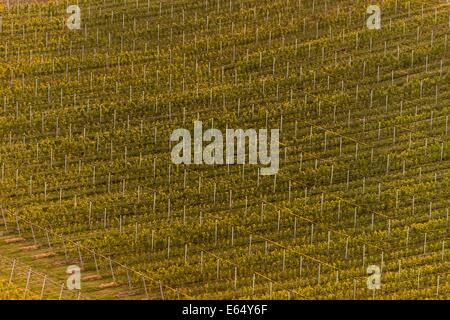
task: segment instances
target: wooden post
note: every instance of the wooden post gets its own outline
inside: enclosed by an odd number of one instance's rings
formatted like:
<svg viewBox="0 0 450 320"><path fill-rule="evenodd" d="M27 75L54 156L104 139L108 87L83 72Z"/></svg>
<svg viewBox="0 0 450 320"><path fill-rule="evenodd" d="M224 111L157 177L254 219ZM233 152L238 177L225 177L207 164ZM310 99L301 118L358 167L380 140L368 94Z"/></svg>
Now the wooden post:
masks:
<svg viewBox="0 0 450 320"><path fill-rule="evenodd" d="M218 222L219 221L215 220L215 236L214 245L217 245L218 233Z"/></svg>
<svg viewBox="0 0 450 320"><path fill-rule="evenodd" d="M234 226L232 226L231 229L231 246L234 246Z"/></svg>
<svg viewBox="0 0 450 320"><path fill-rule="evenodd" d="M362 264L364 270L365 264L365 256L366 246L367 245L363 244L363 248L362 259Z"/></svg>
<svg viewBox="0 0 450 320"><path fill-rule="evenodd" d="M83 263L84 265L83 261L80 248L79 242L75 243L77 244L77 249L79 257L79 261L82 267L83 267Z"/></svg>
<svg viewBox="0 0 450 320"><path fill-rule="evenodd" d="M200 256L200 273L203 274L203 251L201 251Z"/></svg>
<svg viewBox="0 0 450 320"><path fill-rule="evenodd" d="M12 266L9 279L9 284L11 284L14 276L14 274L16 263L16 259L13 259Z"/></svg>
<svg viewBox="0 0 450 320"><path fill-rule="evenodd" d="M152 229L151 238L151 250L153 253L154 247L154 229Z"/></svg>
<svg viewBox="0 0 450 320"><path fill-rule="evenodd" d="M432 214L432 201L430 201L429 206L429 217L431 220Z"/></svg>
<svg viewBox="0 0 450 320"><path fill-rule="evenodd" d="M427 238L427 234L425 231L424 238L423 249L423 253L425 256L426 250Z"/></svg>
<svg viewBox="0 0 450 320"><path fill-rule="evenodd" d="M47 276L45 273L41 289L40 300L43 300L45 288L47 277Z"/></svg>
<svg viewBox="0 0 450 320"><path fill-rule="evenodd" d="M96 273L99 274L99 269L96 257L95 251L93 251L93 258L96 270Z"/></svg>
<svg viewBox="0 0 450 320"><path fill-rule="evenodd" d="M440 297L439 296L440 279L440 275L437 276L436 292L436 298Z"/></svg>
<svg viewBox="0 0 450 320"><path fill-rule="evenodd" d="M52 248L51 243L48 232L48 231L45 227L45 231L47 239L48 245L50 249Z"/></svg>
<svg viewBox="0 0 450 320"><path fill-rule="evenodd" d="M442 243L442 247L441 260L444 261L445 251L444 252L445 248L445 240L443 240Z"/></svg>
<svg viewBox="0 0 450 320"><path fill-rule="evenodd" d="M330 249L330 240L331 232L332 231L328 230L327 235L327 251L331 250Z"/></svg>
<svg viewBox="0 0 450 320"><path fill-rule="evenodd" d="M237 267L235 267L234 270L234 290L236 294L237 292Z"/></svg>
<svg viewBox="0 0 450 320"><path fill-rule="evenodd" d="M281 213L279 209L277 212L278 216L277 221L277 231L280 231L280 225Z"/></svg>
<svg viewBox="0 0 450 320"><path fill-rule="evenodd" d="M318 282L317 282L319 286L320 284L321 270L321 265L319 262L318 269Z"/></svg>
<svg viewBox="0 0 450 320"><path fill-rule="evenodd" d="M419 267L417 275L417 289L420 289L420 276L421 270Z"/></svg>
<svg viewBox="0 0 450 320"><path fill-rule="evenodd" d="M116 280L112 264L112 261L110 257L108 257L110 269L113 280L113 282L116 282Z"/></svg>
<svg viewBox="0 0 450 320"><path fill-rule="evenodd" d="M267 260L267 256L268 244L266 239L264 242L264 262L268 261Z"/></svg>
<svg viewBox="0 0 450 320"><path fill-rule="evenodd" d="M129 289L133 288L132 287L131 283L131 279L130 277L128 268L125 268L126 271L127 281Z"/></svg>
<svg viewBox="0 0 450 320"><path fill-rule="evenodd" d="M68 261L68 257L67 250L65 244L64 239L61 235L61 239L64 251L65 259L66 263Z"/></svg>
<svg viewBox="0 0 450 320"><path fill-rule="evenodd" d="M159 281L159 285L160 289L161 299L164 300L164 296L162 283L163 282Z"/></svg>
<svg viewBox="0 0 450 320"><path fill-rule="evenodd" d="M30 221L30 227L32 234L33 240L35 247L37 244L36 239L33 227L33 225Z"/></svg>
<svg viewBox="0 0 450 320"><path fill-rule="evenodd" d="M146 297L147 297L148 300L149 297L148 292L144 276L143 274L141 277L143 284L144 289Z"/></svg>
<svg viewBox="0 0 450 320"><path fill-rule="evenodd" d="M1 210L3 220L6 232L7 230L8 232L8 229L7 222L5 217L3 208L0 208Z"/></svg>
<svg viewBox="0 0 450 320"><path fill-rule="evenodd" d="M27 291L28 293L30 278L31 278L32 268L33 267L29 267L27 274L26 286L25 289L24 295L26 298Z"/></svg>
<svg viewBox="0 0 450 320"><path fill-rule="evenodd" d="M107 230L106 229L107 217L108 217L106 211L106 207L103 211L103 229Z"/></svg>
<svg viewBox="0 0 450 320"><path fill-rule="evenodd" d="M16 220L16 225L19 237L20 235L21 237L21 231L18 218L16 213L15 215L14 213Z"/></svg>
<svg viewBox="0 0 450 320"><path fill-rule="evenodd" d="M330 184L331 186L333 183L334 169L334 165L332 165L331 168Z"/></svg>
<svg viewBox="0 0 450 320"><path fill-rule="evenodd" d="M64 283L62 283L60 288L59 299L60 301L62 299L64 288Z"/></svg>
<svg viewBox="0 0 450 320"><path fill-rule="evenodd" d="M256 294L255 293L255 285L256 277L255 273L253 273L252 286L252 295Z"/></svg>
<svg viewBox="0 0 450 320"><path fill-rule="evenodd" d="M345 253L345 259L349 258L348 257L348 249L349 239L347 236L346 240Z"/></svg>
<svg viewBox="0 0 450 320"><path fill-rule="evenodd" d="M294 232L293 239L295 242L296 238L297 224L297 217L294 217Z"/></svg>
<svg viewBox="0 0 450 320"><path fill-rule="evenodd" d="M300 256L299 269L299 278L303 277L302 276L303 262L303 256Z"/></svg>
<svg viewBox="0 0 450 320"><path fill-rule="evenodd" d="M409 238L409 234L410 228L408 225L406 233L406 238L405 243L406 241L406 247L408 247Z"/></svg>
<svg viewBox="0 0 450 320"><path fill-rule="evenodd" d="M170 235L167 240L167 259L170 259Z"/></svg>
<svg viewBox="0 0 450 320"><path fill-rule="evenodd" d="M219 279L220 275L220 261L221 260L217 259L216 264L216 279Z"/></svg>
<svg viewBox="0 0 450 320"><path fill-rule="evenodd" d="M324 198L324 193L322 193L321 195L321 199L320 210L322 214L323 212Z"/></svg>

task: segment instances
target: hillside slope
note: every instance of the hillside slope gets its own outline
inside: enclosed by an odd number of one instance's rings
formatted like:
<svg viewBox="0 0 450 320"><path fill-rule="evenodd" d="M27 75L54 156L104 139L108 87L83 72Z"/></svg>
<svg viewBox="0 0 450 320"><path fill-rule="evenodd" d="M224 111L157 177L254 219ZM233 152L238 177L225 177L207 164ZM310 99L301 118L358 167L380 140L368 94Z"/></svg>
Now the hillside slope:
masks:
<svg viewBox="0 0 450 320"><path fill-rule="evenodd" d="M88 286L88 298L213 299L450 299L449 207L450 163L448 116L450 108L449 3L441 0L381 1L381 30L369 30L366 24L368 0L213 0L197 1L77 0L81 13L80 30L67 28L66 1L0 3L0 153L1 255L20 259L64 283L66 266L80 265L82 276L101 276ZM262 164L174 164L170 154L176 143L169 138L175 129L194 130L194 121L200 121L206 129L280 129L279 170L275 175L261 175ZM381 287L375 290L367 285L371 265L381 272Z"/></svg>

